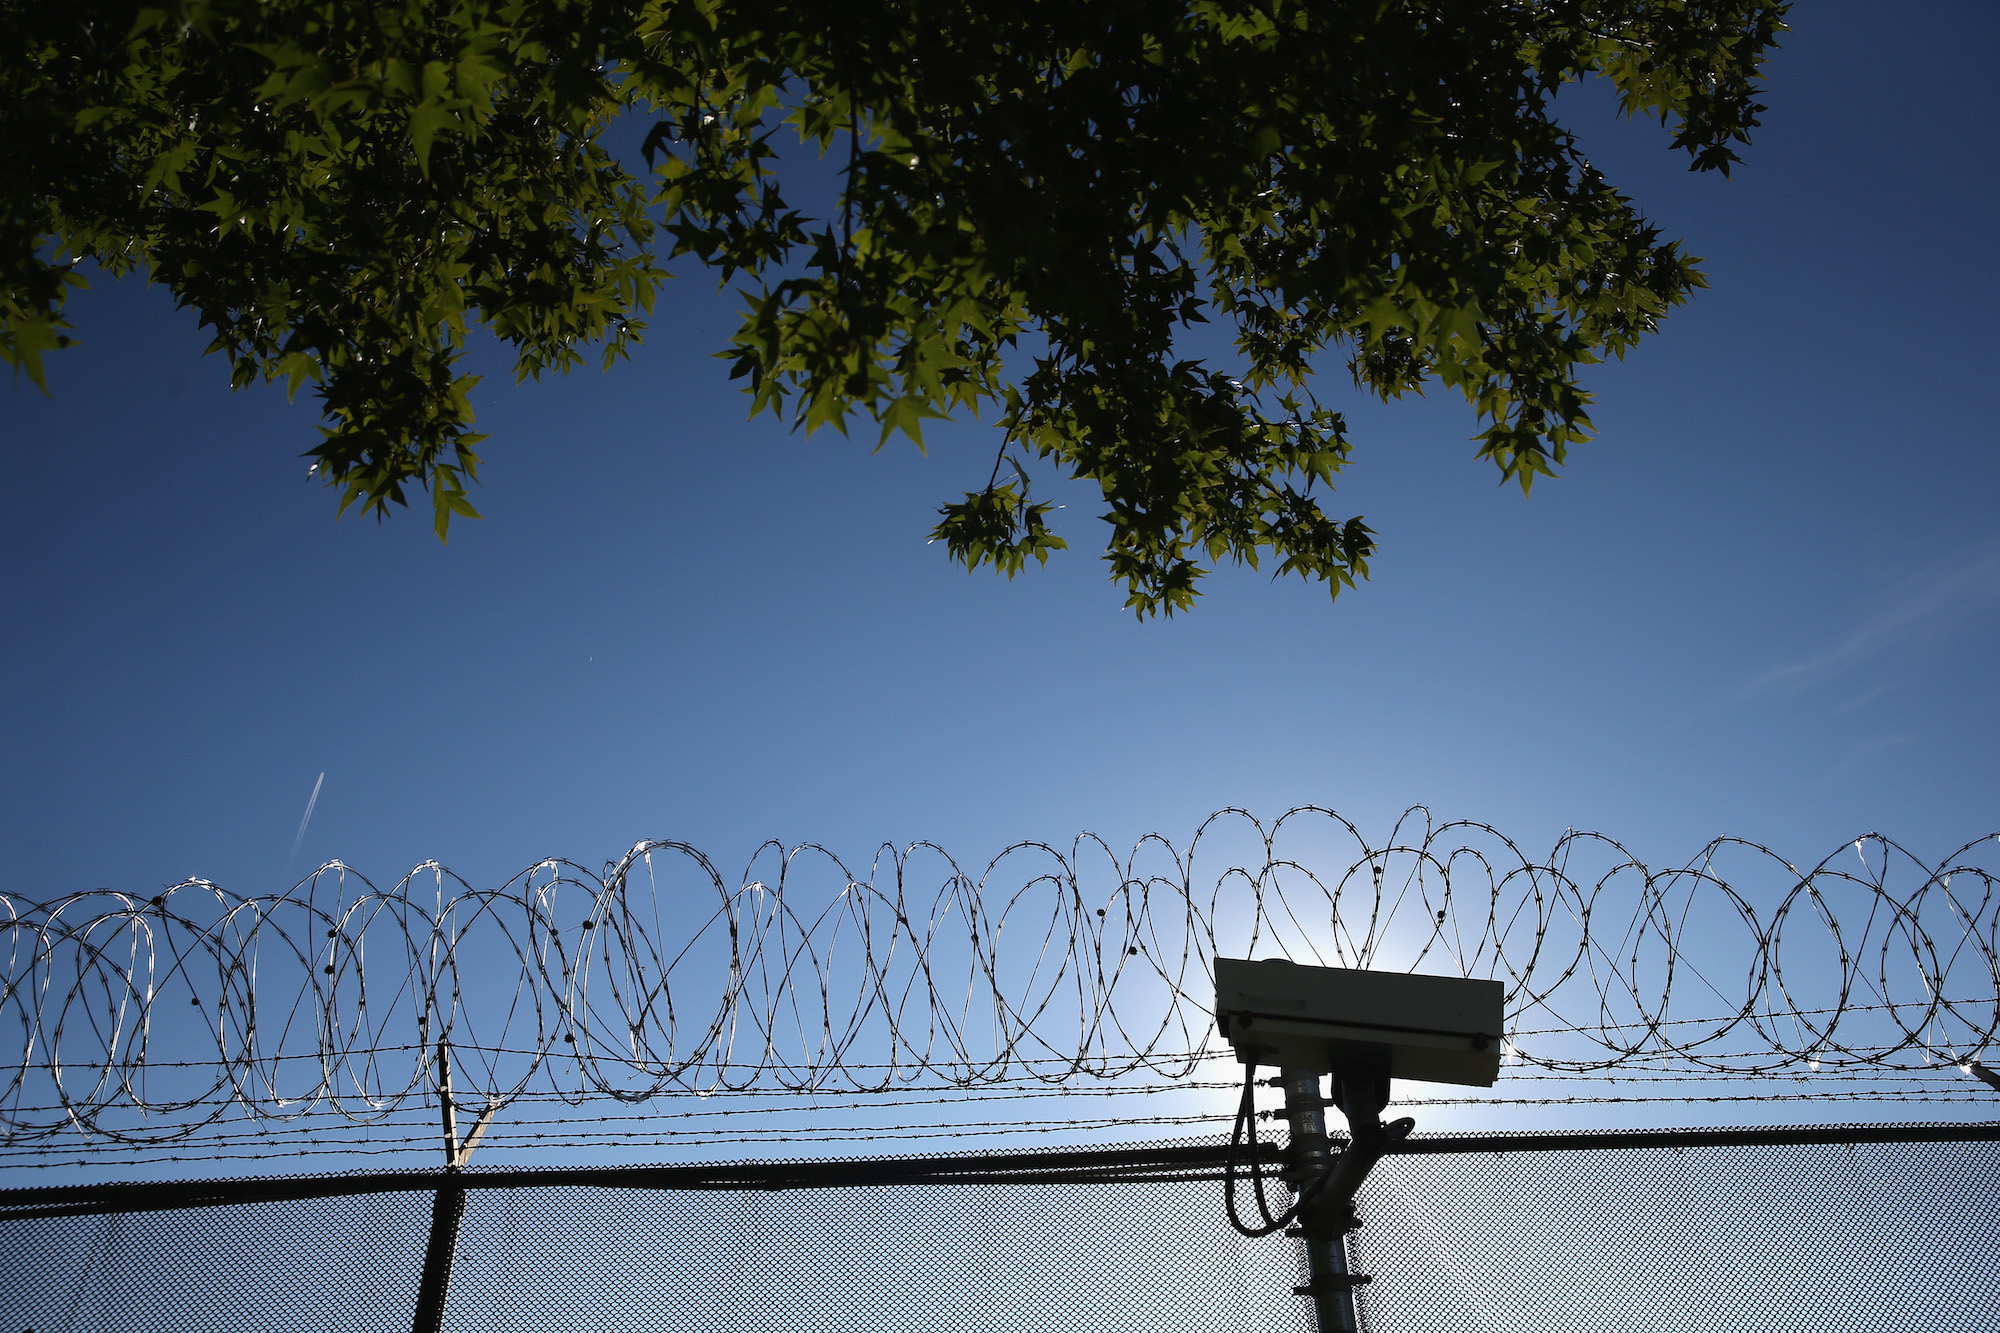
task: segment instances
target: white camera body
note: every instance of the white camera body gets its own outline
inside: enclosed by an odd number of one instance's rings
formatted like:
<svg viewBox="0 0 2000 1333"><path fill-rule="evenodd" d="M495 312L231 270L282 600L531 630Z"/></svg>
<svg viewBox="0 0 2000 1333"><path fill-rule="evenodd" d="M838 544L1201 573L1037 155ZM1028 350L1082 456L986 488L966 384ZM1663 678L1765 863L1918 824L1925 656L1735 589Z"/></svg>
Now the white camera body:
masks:
<svg viewBox="0 0 2000 1333"><path fill-rule="evenodd" d="M1351 1065L1374 1066L1393 1078L1491 1087L1498 1077L1504 1030L1504 986L1499 981L1302 965L1279 959L1255 961L1215 958L1216 1024L1243 1062L1323 1073Z"/></svg>

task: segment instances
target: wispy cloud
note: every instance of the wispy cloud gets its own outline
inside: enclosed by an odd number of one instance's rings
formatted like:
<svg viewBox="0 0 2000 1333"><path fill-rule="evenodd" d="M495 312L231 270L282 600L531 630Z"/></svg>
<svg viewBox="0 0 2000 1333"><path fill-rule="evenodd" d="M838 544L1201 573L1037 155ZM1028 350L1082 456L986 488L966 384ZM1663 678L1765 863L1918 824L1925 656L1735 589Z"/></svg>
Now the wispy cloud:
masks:
<svg viewBox="0 0 2000 1333"><path fill-rule="evenodd" d="M1982 611L2000 602L2000 541L1986 539L1953 556L1899 582L1875 600L1875 608L1837 642L1820 653L1770 669L1749 682L1738 694L1739 701L1767 690L1816 684L1911 643L1939 640Z"/></svg>
<svg viewBox="0 0 2000 1333"><path fill-rule="evenodd" d="M1821 780L1822 786L1850 775L1866 761L1883 752L1918 744L1921 738L1913 732L1902 732L1868 738L1851 747L1840 763Z"/></svg>

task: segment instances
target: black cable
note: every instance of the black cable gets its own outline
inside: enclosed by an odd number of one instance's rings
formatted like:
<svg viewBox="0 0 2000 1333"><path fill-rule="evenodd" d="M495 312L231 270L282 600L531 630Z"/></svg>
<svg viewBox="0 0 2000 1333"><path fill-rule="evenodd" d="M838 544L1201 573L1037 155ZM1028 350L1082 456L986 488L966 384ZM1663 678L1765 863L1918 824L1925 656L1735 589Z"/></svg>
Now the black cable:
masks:
<svg viewBox="0 0 2000 1333"><path fill-rule="evenodd" d="M1273 1234L1292 1224L1307 1206L1316 1199L1333 1177L1333 1164L1309 1185L1300 1190L1281 1216L1273 1217L1264 1193L1264 1175L1256 1132L1254 1095L1256 1064L1246 1064L1242 1097L1232 1131L1224 1172L1225 1211L1233 1228L1246 1237L1259 1238ZM1238 1212L1235 1195L1241 1148L1246 1137L1251 1153L1250 1175L1254 1196L1264 1225L1260 1227L1245 1225Z"/></svg>
<svg viewBox="0 0 2000 1333"><path fill-rule="evenodd" d="M1224 1190L1225 1210L1231 1226L1245 1237L1260 1238L1279 1230L1278 1226L1254 1228L1245 1224L1240 1218L1236 1204L1236 1188L1239 1165L1239 1156L1247 1124L1253 1157L1252 1166L1253 1178L1261 1180L1261 1165L1256 1159L1254 1088L1255 1064L1246 1064L1242 1096L1233 1124L1224 1170ZM1259 1188L1260 1212L1264 1212L1261 1192Z"/></svg>

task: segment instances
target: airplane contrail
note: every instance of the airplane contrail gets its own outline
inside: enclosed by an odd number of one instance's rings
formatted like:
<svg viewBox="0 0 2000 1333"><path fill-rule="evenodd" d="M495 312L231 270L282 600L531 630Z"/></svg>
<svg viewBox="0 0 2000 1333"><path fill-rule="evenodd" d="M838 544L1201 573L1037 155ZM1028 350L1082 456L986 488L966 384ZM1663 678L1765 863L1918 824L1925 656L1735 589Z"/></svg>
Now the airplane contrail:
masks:
<svg viewBox="0 0 2000 1333"><path fill-rule="evenodd" d="M316 781L297 832L288 862L288 867L298 854L315 806L325 775L323 770Z"/></svg>

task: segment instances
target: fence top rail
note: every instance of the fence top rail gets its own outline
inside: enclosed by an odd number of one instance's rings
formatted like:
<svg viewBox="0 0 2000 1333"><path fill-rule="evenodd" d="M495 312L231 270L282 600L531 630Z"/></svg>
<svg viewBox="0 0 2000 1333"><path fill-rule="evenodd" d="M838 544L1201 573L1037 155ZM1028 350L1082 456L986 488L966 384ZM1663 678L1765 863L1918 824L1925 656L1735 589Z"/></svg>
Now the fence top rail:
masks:
<svg viewBox="0 0 2000 1333"><path fill-rule="evenodd" d="M382 1193L565 1186L668 1191L751 1191L932 1184L1079 1184L1220 1178L1230 1150L1225 1141L1099 1149L713 1164L412 1170L0 1189L0 1220L243 1205ZM1611 1150L1655 1150L1736 1146L1813 1146L2000 1141L2000 1121L1979 1123L1860 1124L1724 1128L1467 1133L1412 1137L1395 1148L1395 1155L1416 1155ZM1268 1142L1259 1145L1259 1156L1272 1162L1283 1152Z"/></svg>

